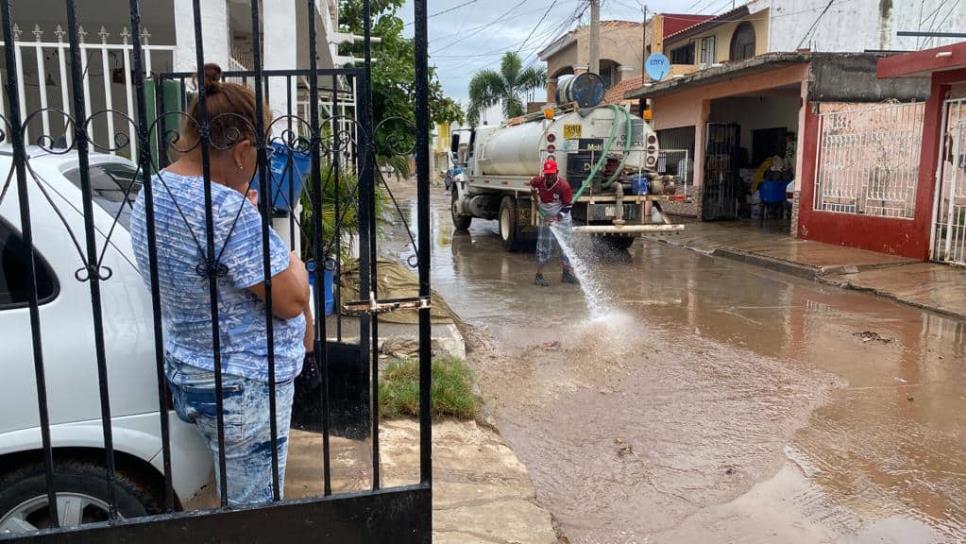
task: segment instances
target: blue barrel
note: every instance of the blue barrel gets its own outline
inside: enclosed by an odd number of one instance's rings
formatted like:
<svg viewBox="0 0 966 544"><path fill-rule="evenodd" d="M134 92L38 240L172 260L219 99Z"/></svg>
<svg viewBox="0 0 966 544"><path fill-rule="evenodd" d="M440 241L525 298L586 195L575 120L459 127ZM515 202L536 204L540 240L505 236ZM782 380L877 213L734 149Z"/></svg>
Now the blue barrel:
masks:
<svg viewBox="0 0 966 544"><path fill-rule="evenodd" d="M334 311L334 294L333 290L334 276L334 261L327 259L326 265L323 269L323 285L324 307L325 315L333 315ZM306 265L309 272L309 282L314 294L315 290L315 265L314 261L309 261Z"/></svg>
<svg viewBox="0 0 966 544"><path fill-rule="evenodd" d="M308 153L293 149L279 142L274 142L272 146L272 154L270 164L270 186L272 207L274 211L290 212L300 200L304 182L310 171L311 160ZM253 188L258 189L260 184L257 179L253 183Z"/></svg>
<svg viewBox="0 0 966 544"><path fill-rule="evenodd" d="M648 179L646 175L634 175L630 177L631 181L631 189L633 194L640 195L647 195L649 191L649 184Z"/></svg>
<svg viewBox="0 0 966 544"><path fill-rule="evenodd" d="M786 187L789 182L781 180L768 180L761 183L759 187L759 191L761 202L768 204L772 204L784 202L786 201Z"/></svg>

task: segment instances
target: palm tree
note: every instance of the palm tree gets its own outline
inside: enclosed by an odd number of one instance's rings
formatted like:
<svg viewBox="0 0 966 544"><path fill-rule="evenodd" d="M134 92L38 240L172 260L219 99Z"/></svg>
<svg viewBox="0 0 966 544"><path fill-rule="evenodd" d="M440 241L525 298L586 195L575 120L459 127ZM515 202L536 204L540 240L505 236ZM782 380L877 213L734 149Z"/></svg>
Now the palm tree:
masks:
<svg viewBox="0 0 966 544"><path fill-rule="evenodd" d="M485 109L498 103L502 104L503 114L509 118L523 115L525 112L520 94L543 87L546 81L546 72L545 68L529 67L523 70L521 57L516 52L507 52L502 58L499 72L488 69L478 71L471 80L469 86L469 96L470 102L467 114L467 121L474 126L479 122L480 113Z"/></svg>

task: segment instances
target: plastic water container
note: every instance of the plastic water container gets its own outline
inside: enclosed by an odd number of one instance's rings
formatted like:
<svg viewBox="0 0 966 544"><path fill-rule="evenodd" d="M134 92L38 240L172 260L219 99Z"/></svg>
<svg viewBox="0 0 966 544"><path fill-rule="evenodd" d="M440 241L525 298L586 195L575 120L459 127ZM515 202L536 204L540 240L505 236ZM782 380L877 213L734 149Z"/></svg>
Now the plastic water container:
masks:
<svg viewBox="0 0 966 544"><path fill-rule="evenodd" d="M635 175L631 177L631 189L633 194L640 195L647 195L649 191L649 183L647 177L644 175Z"/></svg>
<svg viewBox="0 0 966 544"><path fill-rule="evenodd" d="M304 180L308 176L311 166L309 153L294 150L278 141L272 144L273 151L270 164L270 181L271 199L273 210L288 212L299 202L304 184ZM253 188L258 189L260 184L257 178L253 183Z"/></svg>
<svg viewBox="0 0 966 544"><path fill-rule="evenodd" d="M334 311L334 295L333 290L335 262L331 259L327 259L323 271L323 285L324 307L325 315L333 315ZM309 274L309 282L314 294L316 292L315 277L316 279L315 270L316 265L314 261L310 261L306 263Z"/></svg>
<svg viewBox="0 0 966 544"><path fill-rule="evenodd" d="M773 180L768 181L764 181L760 184L759 191L761 202L767 204L772 204L781 203L786 201L786 187L789 181Z"/></svg>

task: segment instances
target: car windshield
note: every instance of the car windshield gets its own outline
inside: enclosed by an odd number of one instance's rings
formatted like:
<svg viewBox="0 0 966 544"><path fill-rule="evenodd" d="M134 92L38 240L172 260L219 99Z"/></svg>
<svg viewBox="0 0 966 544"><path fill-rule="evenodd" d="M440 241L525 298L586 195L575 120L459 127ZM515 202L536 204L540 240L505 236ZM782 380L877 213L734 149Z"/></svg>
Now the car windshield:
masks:
<svg viewBox="0 0 966 544"><path fill-rule="evenodd" d="M89 174L94 202L113 217L118 217L118 222L128 230L130 222L130 214L139 191L143 185L143 177L134 167L119 163L104 163L91 165L89 169ZM80 169L73 169L63 173L77 188L81 187Z"/></svg>

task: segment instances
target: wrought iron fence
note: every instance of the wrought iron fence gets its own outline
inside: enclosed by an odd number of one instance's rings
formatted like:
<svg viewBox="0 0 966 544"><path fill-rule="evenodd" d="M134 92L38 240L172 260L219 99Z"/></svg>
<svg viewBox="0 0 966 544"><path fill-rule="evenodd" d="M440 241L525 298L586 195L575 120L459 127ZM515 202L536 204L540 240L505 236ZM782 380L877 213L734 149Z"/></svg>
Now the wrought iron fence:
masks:
<svg viewBox="0 0 966 544"><path fill-rule="evenodd" d="M966 99L961 98L947 100L944 105L943 125L934 209L935 223L932 238L932 258L939 261L966 266Z"/></svg>
<svg viewBox="0 0 966 544"><path fill-rule="evenodd" d="M819 145L817 161L815 210L908 219L914 217L923 124L924 103L898 103L855 106L838 111L820 112Z"/></svg>
<svg viewBox="0 0 966 544"><path fill-rule="evenodd" d="M415 0L415 120L373 119L371 96L371 21L369 1L365 0L364 68L340 69L318 67L315 0L304 0L308 23L308 66L269 70L262 67L260 33L261 0L251 0L252 70L225 72L225 78L240 78L254 90L254 122L230 113L232 130L217 130L221 118L207 115L210 98L203 84L190 99L187 81L206 77L200 0L192 1L197 69L192 73L153 73L140 14L141 0L130 0L131 24L130 45L123 45L124 75L132 79L123 111L111 106L92 112L85 51L75 0L65 0L67 42L57 43L64 103L33 108L25 101L20 47L5 47L4 101L0 127L0 164L9 165L0 194L1 251L23 260L0 266L11 302L0 297L0 319L29 335L29 345L7 354L4 364L20 400L31 398L36 417L2 421L1 433L28 437L26 447L0 450L0 476L7 484L23 466L40 466L32 511L0 518L5 537L52 542L76 537L91 541L168 541L189 534L201 540L245 540L298 541L327 538L340 542L429 542L431 525L429 132L426 0ZM315 264L340 255L339 245L347 233L359 236L359 300L336 300L339 309L359 316L358 342L331 341L326 329L323 266L315 266L311 366L319 371L322 497L283 501L283 409L278 404L279 326L273 280L278 275L272 226L280 207L288 212L288 246L293 249L303 226ZM225 255L232 238L248 226L258 235L257 262L247 263L260 282L257 339L264 342L264 381L267 385L271 497L265 505L229 504L232 448L226 435L225 401L236 378L225 371L226 339L232 339L222 302L233 293L229 278L237 262ZM158 213L168 213L187 228L189 276L206 294L200 297L214 386L210 447L216 469L221 508L190 515L177 512L184 506L176 484L184 479L175 462L191 430L175 418L169 388L172 357L171 301L187 295L178 291L160 238L169 234L158 228ZM419 482L383 489L380 474L378 341L380 313L409 307L419 312ZM389 121L409 123L415 136L414 152L418 187L414 265L418 269L419 291L407 299L381 300L376 288L375 143ZM330 450L332 373L335 363L364 370L371 457L370 491L333 495ZM212 161L251 144L256 158L246 186L258 188L257 221L245 226L239 218L256 212L249 200L231 194ZM273 187L277 154L283 155L282 176L292 173L293 156L308 155L307 195L312 207L299 219L296 193ZM65 366L62 341L49 325L64 319L58 298L84 302L88 315L71 315L91 333L65 348L77 357ZM171 153L200 157L200 205L172 189L176 176L168 168ZM136 406L151 419L140 437L156 455L141 455L116 447L126 439L133 401L124 393L148 394L157 398ZM91 403L80 397L76 406L64 398L90 373L96 374L96 417L83 419ZM290 103L285 114L266 119L268 90L273 79L284 79ZM114 313L127 304L127 311L151 316L141 330L120 331ZM0 0L4 43L16 43L14 2ZM357 180L347 198L323 199L328 185L351 173ZM84 503L77 503L71 470L82 462L87 469L82 479L91 487ZM151 499L132 510L129 485L132 478L151 481L140 490ZM95 427L100 438L81 447L71 442L74 430ZM130 226L143 206L143 254L129 248L138 226ZM351 108L323 108L339 102L344 81L358 100ZM307 81L306 108L294 103L293 81ZM142 351L128 354L118 348L119 336L132 335ZM146 283L128 291L135 260ZM79 505L103 513L93 521L86 509L76 518L64 514ZM342 221L350 207L358 214L357 226ZM90 130L98 119L110 120L104 133ZM333 230L324 230L323 214L336 217ZM188 127L197 138L186 138L179 131ZM105 172L115 185L99 185Z"/></svg>

